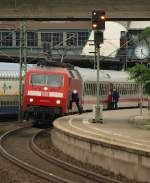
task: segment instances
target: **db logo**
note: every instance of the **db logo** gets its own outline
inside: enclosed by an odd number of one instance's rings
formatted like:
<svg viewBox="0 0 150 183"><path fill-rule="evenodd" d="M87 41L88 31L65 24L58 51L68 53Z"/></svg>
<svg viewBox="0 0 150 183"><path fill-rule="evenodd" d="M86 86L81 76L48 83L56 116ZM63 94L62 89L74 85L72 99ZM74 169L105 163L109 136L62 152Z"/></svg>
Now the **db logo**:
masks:
<svg viewBox="0 0 150 183"><path fill-rule="evenodd" d="M47 92L43 92L42 91L41 96L48 97L49 95L49 93Z"/></svg>

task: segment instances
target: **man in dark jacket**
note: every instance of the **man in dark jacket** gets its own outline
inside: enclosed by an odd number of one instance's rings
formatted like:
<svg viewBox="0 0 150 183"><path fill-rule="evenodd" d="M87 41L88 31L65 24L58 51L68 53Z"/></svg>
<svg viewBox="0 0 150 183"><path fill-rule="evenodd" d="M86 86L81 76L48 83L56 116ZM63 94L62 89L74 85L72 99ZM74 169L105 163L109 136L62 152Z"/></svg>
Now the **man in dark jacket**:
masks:
<svg viewBox="0 0 150 183"><path fill-rule="evenodd" d="M79 94L77 90L73 90L71 95L70 106L69 108L72 109L72 103L75 102L78 109L79 114L83 113L82 112L82 107L80 105L80 101Z"/></svg>
<svg viewBox="0 0 150 183"><path fill-rule="evenodd" d="M118 108L118 103L119 97L119 93L114 87L112 94L113 107L114 106L113 108L116 109Z"/></svg>

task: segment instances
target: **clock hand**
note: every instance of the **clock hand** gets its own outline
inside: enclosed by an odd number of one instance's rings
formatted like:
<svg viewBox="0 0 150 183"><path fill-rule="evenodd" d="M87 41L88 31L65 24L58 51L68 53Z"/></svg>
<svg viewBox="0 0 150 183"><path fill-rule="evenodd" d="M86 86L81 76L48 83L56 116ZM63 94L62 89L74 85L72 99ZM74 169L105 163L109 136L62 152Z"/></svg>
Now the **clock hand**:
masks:
<svg viewBox="0 0 150 183"><path fill-rule="evenodd" d="M141 49L141 54L144 55L145 55L142 48Z"/></svg>

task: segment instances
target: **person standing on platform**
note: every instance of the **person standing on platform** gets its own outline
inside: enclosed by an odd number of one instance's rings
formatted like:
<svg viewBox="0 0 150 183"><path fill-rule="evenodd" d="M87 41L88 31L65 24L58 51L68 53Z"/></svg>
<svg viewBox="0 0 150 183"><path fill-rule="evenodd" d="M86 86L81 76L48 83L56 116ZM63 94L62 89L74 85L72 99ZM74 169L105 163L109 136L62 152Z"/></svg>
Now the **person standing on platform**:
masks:
<svg viewBox="0 0 150 183"><path fill-rule="evenodd" d="M112 94L111 90L110 92L109 90L107 101L107 107L108 109L112 109L113 107Z"/></svg>
<svg viewBox="0 0 150 183"><path fill-rule="evenodd" d="M117 109L118 108L119 94L119 93L116 89L115 87L112 92L112 99L113 105L113 109Z"/></svg>

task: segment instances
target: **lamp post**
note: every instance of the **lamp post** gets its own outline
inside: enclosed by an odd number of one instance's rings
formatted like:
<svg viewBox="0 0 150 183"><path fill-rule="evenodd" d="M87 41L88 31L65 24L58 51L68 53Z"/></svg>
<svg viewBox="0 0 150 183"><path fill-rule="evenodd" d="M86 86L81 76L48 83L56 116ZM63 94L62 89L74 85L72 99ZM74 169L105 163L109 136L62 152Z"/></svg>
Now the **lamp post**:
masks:
<svg viewBox="0 0 150 183"><path fill-rule="evenodd" d="M20 31L20 58L19 63L20 61L19 70L19 104L18 117L18 121L21 122L22 122L22 72L23 58L23 28L21 24Z"/></svg>
<svg viewBox="0 0 150 183"><path fill-rule="evenodd" d="M27 61L26 57L27 57L26 51L27 47L27 43L26 38L27 40L26 33L26 28L25 24L23 25L21 25L20 30L20 59L19 64L20 62L19 71L19 104L18 117L18 121L21 122L22 122L23 117L22 114L22 88L23 88L22 84L23 78L22 73L23 75L23 71L26 72L27 66ZM24 65L24 70L23 67L23 63Z"/></svg>
<svg viewBox="0 0 150 183"><path fill-rule="evenodd" d="M96 52L97 58L96 56L97 60L97 90L96 105L94 107L94 115L93 122L97 122L102 123L103 121L102 114L102 110L103 108L101 104L100 106L100 74L99 76L100 72L100 47L99 44L96 48Z"/></svg>

